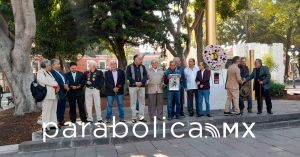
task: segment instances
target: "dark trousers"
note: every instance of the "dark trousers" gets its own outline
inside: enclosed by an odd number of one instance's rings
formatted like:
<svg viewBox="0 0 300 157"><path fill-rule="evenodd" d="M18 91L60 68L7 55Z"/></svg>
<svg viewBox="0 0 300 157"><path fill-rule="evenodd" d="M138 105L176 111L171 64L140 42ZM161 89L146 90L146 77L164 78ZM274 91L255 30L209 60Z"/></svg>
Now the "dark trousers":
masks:
<svg viewBox="0 0 300 157"><path fill-rule="evenodd" d="M168 94L168 107L167 105L168 111L168 116L169 118L173 118L175 115L177 119L178 117L179 119L180 113L180 92L178 91L168 91L167 96ZM175 103L176 109L176 110L174 113L173 107L173 103Z"/></svg>
<svg viewBox="0 0 300 157"><path fill-rule="evenodd" d="M180 105L179 103L180 107L180 111L179 111L181 116L185 115L184 114L183 108L184 102L184 88L180 88L180 97L179 101ZM174 116L175 114L175 100L176 102L175 97L172 105L172 112Z"/></svg>
<svg viewBox="0 0 300 157"><path fill-rule="evenodd" d="M84 103L85 99L83 95L79 95L81 96L72 96L68 98L70 108L69 113L70 119L72 122L76 121L77 115L76 111L76 107L78 104L78 108L81 121L85 121L86 119L86 114L85 107Z"/></svg>
<svg viewBox="0 0 300 157"><path fill-rule="evenodd" d="M239 105L240 111L243 111L245 107L244 102L244 97L240 96L239 97ZM247 96L246 100L247 98L248 105L248 109L247 107L248 111L250 109L252 109L252 98L251 93Z"/></svg>
<svg viewBox="0 0 300 157"><path fill-rule="evenodd" d="M190 89L192 90L187 90L187 101L188 111L190 114L194 114L194 96L195 98L195 103L196 111L198 111L198 107L199 107L198 102L198 89ZM198 112L196 113L199 114Z"/></svg>
<svg viewBox="0 0 300 157"><path fill-rule="evenodd" d="M58 96L57 111L57 118L58 122L62 122L64 121L64 117L66 102L66 93L64 92L60 92L62 91L58 92Z"/></svg>
<svg viewBox="0 0 300 157"><path fill-rule="evenodd" d="M267 112L271 112L272 106L271 98L270 94L270 90L268 89L263 89L263 87L256 87L255 89L255 93L257 100L257 108L258 112L262 112L263 104L263 98L264 96L267 108Z"/></svg>

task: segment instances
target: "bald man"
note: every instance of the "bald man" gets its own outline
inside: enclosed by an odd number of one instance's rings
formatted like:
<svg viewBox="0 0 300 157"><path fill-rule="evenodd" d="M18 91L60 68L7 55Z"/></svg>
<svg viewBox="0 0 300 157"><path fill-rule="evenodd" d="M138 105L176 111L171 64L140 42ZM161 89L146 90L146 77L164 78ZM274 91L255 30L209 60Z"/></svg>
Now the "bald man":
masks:
<svg viewBox="0 0 300 157"><path fill-rule="evenodd" d="M107 108L106 123L110 123L112 118L112 111L113 103L115 99L117 100L119 115L119 121L121 122L125 122L124 119L123 100L124 94L125 76L125 72L122 70L117 68L117 63L115 60L111 60L110 63L110 68L109 70L105 72L105 87L107 98Z"/></svg>
<svg viewBox="0 0 300 157"><path fill-rule="evenodd" d="M127 78L129 82L129 89L130 101L132 113L132 123L136 123L137 121L146 122L146 120L144 116L145 98L145 89L147 78L147 73L146 69L144 65L142 65L142 56L140 55L135 55L133 58L134 62L131 64L127 66L126 72ZM137 105L137 100L139 103L139 110L137 110L136 103Z"/></svg>
<svg viewBox="0 0 300 157"><path fill-rule="evenodd" d="M163 117L163 93L164 81L163 79L164 75L164 71L158 67L159 65L158 61L157 59L153 59L151 62L151 68L149 68L148 73L148 110L151 121L153 120L156 115L157 119L161 121Z"/></svg>

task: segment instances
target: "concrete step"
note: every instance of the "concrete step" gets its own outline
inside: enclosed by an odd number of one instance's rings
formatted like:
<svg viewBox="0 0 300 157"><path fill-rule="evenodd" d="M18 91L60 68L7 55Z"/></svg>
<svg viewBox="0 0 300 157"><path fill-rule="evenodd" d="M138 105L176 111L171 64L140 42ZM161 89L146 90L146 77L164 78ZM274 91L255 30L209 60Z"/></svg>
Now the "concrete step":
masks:
<svg viewBox="0 0 300 157"><path fill-rule="evenodd" d="M176 125L174 132L178 135L182 133L186 135L182 138L189 137L189 130L196 126L190 124L193 122L199 122L202 126L202 137L205 138L205 136L211 136L210 132L206 130L206 123L209 123L215 126L219 132L221 137L223 136L223 123L225 122L231 126L235 123L239 123L239 131L245 130L245 127L241 124L246 122L249 127L252 122L256 123L252 129L252 130L256 130L273 128L295 126L299 126L300 122L299 117L300 117L300 113L280 114L270 115L266 114L258 115L254 114L248 114L245 116L241 116L237 117L233 116L218 116L209 118L205 117L197 118L199 117L187 117L181 120L176 120L160 122L157 122L156 125L150 122L146 123L149 129L149 133L143 138L137 138L132 132L134 125L129 122L126 123L128 127L128 134L126 137L122 138L113 137L113 129L111 125L107 127L107 138L98 138L94 137L93 132L97 127L93 126L86 128L86 135L84 138L80 136L81 132L81 127L76 128L78 137L74 138L63 138L62 133L64 129L71 128L67 127L61 129L57 137L52 139L49 139L45 142L41 141L43 136L41 132L40 133L36 132L34 141L23 142L19 146L19 151L26 152L54 149L70 148L90 146L108 144L112 144L133 142L142 141L148 141L166 139L175 138L171 133L171 126L177 122L181 122L185 126ZM145 128L141 125L136 126L136 133L139 135L143 135L145 132ZM115 129L116 133L120 134L124 133L124 127L116 127ZM165 137L163 137L163 125L165 125ZM154 137L154 126L156 126L156 137ZM98 131L97 134L102 135L104 131L102 132Z"/></svg>

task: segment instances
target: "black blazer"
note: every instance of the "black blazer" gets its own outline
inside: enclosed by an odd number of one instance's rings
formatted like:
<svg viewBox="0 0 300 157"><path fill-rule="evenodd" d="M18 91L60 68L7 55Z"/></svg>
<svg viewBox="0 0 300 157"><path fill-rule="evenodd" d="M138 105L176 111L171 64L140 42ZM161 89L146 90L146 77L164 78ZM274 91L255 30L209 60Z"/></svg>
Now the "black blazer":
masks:
<svg viewBox="0 0 300 157"><path fill-rule="evenodd" d="M84 86L84 82L83 73L81 72L76 72L76 77L74 82L74 80L71 72L69 72L65 74L66 77L69 83L70 91L69 89L68 96L70 97L82 95L84 94L83 88ZM71 86L78 86L79 84L80 88L75 90L70 87Z"/></svg>
<svg viewBox="0 0 300 157"><path fill-rule="evenodd" d="M114 93L113 88L118 87L119 89L118 93L116 94L119 95L123 95L124 93L125 77L125 72L123 70L119 69L117 71L118 75L117 77L117 81L116 86L113 78L113 75L111 70L106 71L105 74L105 85L106 89L105 87L106 95L109 96L113 96L115 95L115 91Z"/></svg>
<svg viewBox="0 0 300 157"><path fill-rule="evenodd" d="M93 87L99 89L97 90L101 90L101 88L102 88L104 84L104 80L103 73L101 70L96 70L96 72L95 70L96 74L94 82L93 80L89 80L92 82L92 85L87 85L88 77L90 72L88 71L85 72L83 76L84 80L84 85L85 83L86 87Z"/></svg>
<svg viewBox="0 0 300 157"><path fill-rule="evenodd" d="M204 73L203 74L203 78L201 72L201 71L200 69L197 73L196 80L195 80L196 82L200 81L200 84L198 87L198 89L203 90L211 89L210 88L210 77L211 73L210 70L205 69ZM203 88L200 88L200 86L201 85L203 85Z"/></svg>

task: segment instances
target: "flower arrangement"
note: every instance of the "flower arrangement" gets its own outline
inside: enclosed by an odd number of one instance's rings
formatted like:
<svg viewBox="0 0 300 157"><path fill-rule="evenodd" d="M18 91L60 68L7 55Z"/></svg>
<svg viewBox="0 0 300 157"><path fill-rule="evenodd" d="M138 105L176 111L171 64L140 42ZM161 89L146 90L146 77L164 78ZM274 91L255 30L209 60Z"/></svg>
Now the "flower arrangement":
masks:
<svg viewBox="0 0 300 157"><path fill-rule="evenodd" d="M223 68L221 67L224 67L227 61L227 55L226 53L221 46L215 45L208 45L205 49L204 51L203 58L205 62L210 68L212 70L219 70Z"/></svg>

